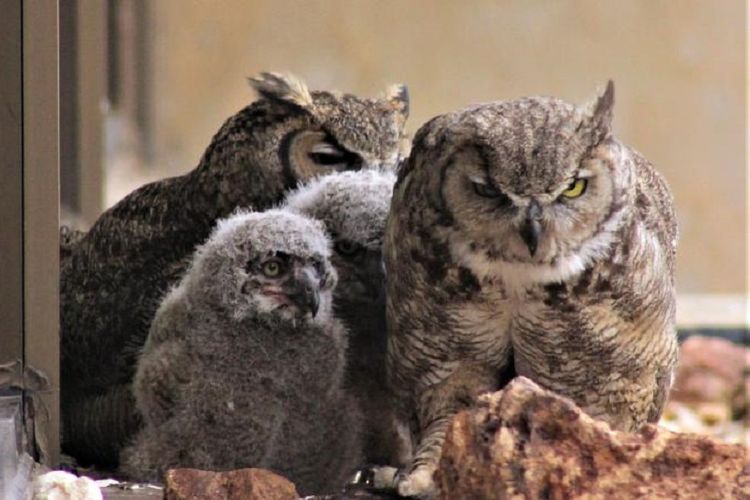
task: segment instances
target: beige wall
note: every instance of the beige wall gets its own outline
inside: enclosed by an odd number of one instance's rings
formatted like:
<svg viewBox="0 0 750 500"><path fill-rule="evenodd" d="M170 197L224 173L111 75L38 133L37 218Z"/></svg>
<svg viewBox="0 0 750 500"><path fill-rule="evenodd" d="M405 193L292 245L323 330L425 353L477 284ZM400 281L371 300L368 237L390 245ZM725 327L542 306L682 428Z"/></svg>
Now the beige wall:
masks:
<svg viewBox="0 0 750 500"><path fill-rule="evenodd" d="M161 173L179 173L192 168L222 121L253 98L244 78L265 69L291 71L305 78L312 87L332 87L364 94L377 94L389 82L402 81L410 86L412 102L411 132L431 116L471 103L534 94L553 95L581 103L611 76L616 82L616 130L621 137L652 160L665 175L674 190L682 231L677 282L682 293L736 293L744 290L747 258L745 199L745 3L741 0L616 0L408 1L402 0L234 1L160 0L154 3L154 107L157 161Z"/></svg>

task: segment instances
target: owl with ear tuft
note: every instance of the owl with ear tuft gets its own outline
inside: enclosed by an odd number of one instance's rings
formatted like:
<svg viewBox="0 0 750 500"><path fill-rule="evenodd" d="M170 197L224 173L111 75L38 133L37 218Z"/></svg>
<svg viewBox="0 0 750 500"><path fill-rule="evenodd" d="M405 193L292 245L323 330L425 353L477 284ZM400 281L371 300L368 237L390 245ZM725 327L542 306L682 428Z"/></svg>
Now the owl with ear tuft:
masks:
<svg viewBox="0 0 750 500"><path fill-rule="evenodd" d="M434 496L433 476L449 419L482 392L497 390L516 374L526 376L546 388L570 398L590 414L621 430L634 430L659 418L669 390L676 358L674 269L677 229L671 194L664 180L644 157L618 140L612 130L613 83L589 106L575 106L555 98L533 97L483 104L434 118L417 132L409 158L398 174L384 241L389 339L387 359L389 379L397 397L400 421L409 428L416 448L410 464L396 479L401 495Z"/></svg>
<svg viewBox="0 0 750 500"><path fill-rule="evenodd" d="M390 86L384 97L371 99L350 94L311 90L298 78L272 73L263 73L249 80L260 98L228 119L213 138L196 168L186 174L141 186L101 215L89 231L71 246L61 267L61 411L63 423L62 449L80 461L105 466L116 465L120 448L139 426L129 388L136 361L161 298L186 270L192 251L207 238L215 222L242 206L262 211L281 201L286 191L311 178L333 172L377 168L394 164L401 153L403 126L408 114L408 96L405 86Z"/></svg>

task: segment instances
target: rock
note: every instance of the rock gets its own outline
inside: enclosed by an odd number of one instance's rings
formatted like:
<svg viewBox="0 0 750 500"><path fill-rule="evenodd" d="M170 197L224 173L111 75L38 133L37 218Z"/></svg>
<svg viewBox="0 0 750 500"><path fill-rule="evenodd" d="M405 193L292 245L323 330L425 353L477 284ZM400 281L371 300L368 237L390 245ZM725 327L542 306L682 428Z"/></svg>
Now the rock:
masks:
<svg viewBox="0 0 750 500"><path fill-rule="evenodd" d="M669 400L692 405L711 403L726 404L731 410L732 415L738 418L748 413L748 391L750 391L750 378L747 369L750 365L750 349L723 339L697 336L688 338L681 346L680 359L674 383Z"/></svg>
<svg viewBox="0 0 750 500"><path fill-rule="evenodd" d="M475 409L459 413L453 420L448 432L436 478L441 499L468 498L496 499L515 498L584 498L595 499L628 498L750 498L750 449L741 445L723 444L708 437L670 432L649 424L637 433L614 432L606 423L593 420L569 400L542 389L530 380L519 376L502 391L483 396Z"/></svg>
<svg viewBox="0 0 750 500"><path fill-rule="evenodd" d="M719 338L694 336L689 338L682 344L680 358L672 391L660 424L672 431L691 432L713 436L725 442L750 444L750 433L747 429L750 424L750 401L747 396L750 392L750 378L746 368L750 365L750 349Z"/></svg>
<svg viewBox="0 0 750 500"><path fill-rule="evenodd" d="M79 477L66 471L56 470L40 475L34 480L33 487L33 500L102 500L103 496L95 481L87 477Z"/></svg>
<svg viewBox="0 0 750 500"><path fill-rule="evenodd" d="M325 495L317 495L305 497L304 500L401 500L404 498L397 495L395 491L391 492L368 490L363 489L361 490L351 490L335 494Z"/></svg>
<svg viewBox="0 0 750 500"><path fill-rule="evenodd" d="M170 500L197 500L201 499L222 500L297 500L299 496L293 483L285 478L265 469L247 468L225 472L212 472L193 469L172 469L167 472L165 478L165 499Z"/></svg>

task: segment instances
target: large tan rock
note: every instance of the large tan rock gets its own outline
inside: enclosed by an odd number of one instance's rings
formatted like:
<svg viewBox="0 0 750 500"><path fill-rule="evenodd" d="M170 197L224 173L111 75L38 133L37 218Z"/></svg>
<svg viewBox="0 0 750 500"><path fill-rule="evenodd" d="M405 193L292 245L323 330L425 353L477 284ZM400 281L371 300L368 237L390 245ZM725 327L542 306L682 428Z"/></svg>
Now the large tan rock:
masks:
<svg viewBox="0 0 750 500"><path fill-rule="evenodd" d="M612 431L607 424L593 420L569 400L542 389L530 380L519 376L502 391L483 397L476 409L460 413L454 419L448 433L436 479L442 499L566 498L610 499L623 498L673 499L678 498L750 498L750 449L741 445L722 444L710 438L688 434L676 434L649 424L636 434Z"/></svg>
<svg viewBox="0 0 750 500"><path fill-rule="evenodd" d="M167 471L165 479L165 499L170 500L295 500L299 498L294 485L287 479L268 470L253 468L249 468L225 472L212 472L193 469L174 469Z"/></svg>

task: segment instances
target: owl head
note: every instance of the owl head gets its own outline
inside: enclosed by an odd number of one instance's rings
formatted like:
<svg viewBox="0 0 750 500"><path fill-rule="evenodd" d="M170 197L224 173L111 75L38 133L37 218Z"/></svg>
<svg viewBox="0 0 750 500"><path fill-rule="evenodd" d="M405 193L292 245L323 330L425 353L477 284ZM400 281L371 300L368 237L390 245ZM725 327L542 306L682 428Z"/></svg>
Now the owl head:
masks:
<svg viewBox="0 0 750 500"><path fill-rule="evenodd" d="M309 90L304 82L292 76L273 73L262 73L248 80L260 98L229 119L213 139L202 160L201 173L211 183L220 178L221 196L230 198L229 205L242 206L243 198L252 199L256 209L265 208L277 202L284 191L312 178L334 172L375 168L394 168L403 152L403 129L409 110L408 92L404 85L392 85L381 98L364 98L345 93Z"/></svg>
<svg viewBox="0 0 750 500"><path fill-rule="evenodd" d="M189 296L235 322L251 317L269 316L293 320L306 319L324 324L329 320L331 313L332 293L337 281L337 274L330 262L330 244L321 223L298 214L283 210L270 210L262 213L240 211L228 218L219 221L209 239L197 249L193 262L183 284Z"/></svg>
<svg viewBox="0 0 750 500"><path fill-rule="evenodd" d="M421 189L412 196L425 196L437 215L436 226L448 239L453 256L481 277L503 276L505 283L555 282L581 271L594 259L606 252L633 193L633 167L627 149L613 138L611 129L614 88L610 80L605 91L588 106L576 106L554 98L532 97L480 105L433 119L417 133L411 155L397 190L405 190L409 182L420 182Z"/></svg>
<svg viewBox="0 0 750 500"><path fill-rule="evenodd" d="M368 170L355 172L343 172L318 178L302 186L288 195L285 204L286 208L297 211L324 223L333 243L332 261L339 274L339 283L335 292L335 302L337 306L346 303L345 307L336 307L345 313L353 306L353 302L372 302L382 298L383 287L382 248L385 222L388 214L395 177L393 172L385 170Z"/></svg>

